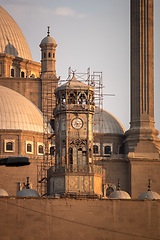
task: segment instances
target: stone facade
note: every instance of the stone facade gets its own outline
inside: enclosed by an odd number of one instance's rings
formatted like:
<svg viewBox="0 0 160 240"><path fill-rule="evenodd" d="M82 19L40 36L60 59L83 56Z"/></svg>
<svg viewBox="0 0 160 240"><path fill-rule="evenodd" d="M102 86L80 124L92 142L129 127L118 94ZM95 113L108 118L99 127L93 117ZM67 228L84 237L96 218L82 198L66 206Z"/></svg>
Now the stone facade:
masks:
<svg viewBox="0 0 160 240"><path fill-rule="evenodd" d="M84 239L95 240L99 239L104 240L143 240L145 239L156 240L160 239L160 201L138 200L110 200L108 199L104 200L82 199L84 200L66 199L40 198L36 198L0 197L0 214L2 219L0 227L0 239L17 240L23 239L24 240L42 240L47 239L66 240L75 239L80 240Z"/></svg>
<svg viewBox="0 0 160 240"><path fill-rule="evenodd" d="M152 0L147 1L131 0L131 125L129 131L126 132L126 137L125 144L126 152L129 157L151 158L159 158L160 141L157 136L159 132L155 129L154 124L154 60L154 48L153 25L153 9L154 1Z"/></svg>

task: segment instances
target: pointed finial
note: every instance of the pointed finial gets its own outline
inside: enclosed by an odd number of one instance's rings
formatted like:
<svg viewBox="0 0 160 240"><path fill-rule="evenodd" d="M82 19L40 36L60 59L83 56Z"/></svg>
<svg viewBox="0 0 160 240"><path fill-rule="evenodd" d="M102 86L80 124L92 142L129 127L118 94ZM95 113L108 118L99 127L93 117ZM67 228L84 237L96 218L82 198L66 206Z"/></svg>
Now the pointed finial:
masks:
<svg viewBox="0 0 160 240"><path fill-rule="evenodd" d="M120 190L120 179L118 179L117 191L118 190Z"/></svg>
<svg viewBox="0 0 160 240"><path fill-rule="evenodd" d="M151 191L151 179L148 179L148 191Z"/></svg>
<svg viewBox="0 0 160 240"><path fill-rule="evenodd" d="M74 78L76 70L72 70L73 76Z"/></svg>
<svg viewBox="0 0 160 240"><path fill-rule="evenodd" d="M48 28L47 36L50 36L50 26L46 27Z"/></svg>
<svg viewBox="0 0 160 240"><path fill-rule="evenodd" d="M8 37L6 36L8 43L9 45L10 43Z"/></svg>

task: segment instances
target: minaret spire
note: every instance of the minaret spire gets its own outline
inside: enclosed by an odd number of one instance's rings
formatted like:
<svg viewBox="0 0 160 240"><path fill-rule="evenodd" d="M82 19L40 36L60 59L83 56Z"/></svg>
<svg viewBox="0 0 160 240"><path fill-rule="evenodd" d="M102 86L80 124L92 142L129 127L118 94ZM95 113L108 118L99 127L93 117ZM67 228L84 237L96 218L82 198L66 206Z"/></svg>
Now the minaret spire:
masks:
<svg viewBox="0 0 160 240"><path fill-rule="evenodd" d="M148 191L151 191L151 179L148 179Z"/></svg>
<svg viewBox="0 0 160 240"><path fill-rule="evenodd" d="M50 36L50 26L46 27L48 28L47 35L48 36Z"/></svg>

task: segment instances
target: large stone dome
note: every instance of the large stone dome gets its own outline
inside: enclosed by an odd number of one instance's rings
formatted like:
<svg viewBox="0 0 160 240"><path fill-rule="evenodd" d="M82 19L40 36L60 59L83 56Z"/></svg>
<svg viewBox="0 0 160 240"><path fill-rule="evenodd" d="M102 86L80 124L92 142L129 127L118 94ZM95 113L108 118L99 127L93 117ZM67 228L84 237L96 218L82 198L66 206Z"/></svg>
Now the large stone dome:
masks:
<svg viewBox="0 0 160 240"><path fill-rule="evenodd" d="M116 117L115 117L110 113L108 111L102 110L98 111L97 107L95 113L94 117L96 125L94 127L94 133L101 133L118 134L124 134L125 130L123 126ZM99 121L99 118L104 120L102 125L102 121ZM100 117L103 113L103 117L104 118ZM98 123L99 122L99 125Z"/></svg>
<svg viewBox="0 0 160 240"><path fill-rule="evenodd" d="M1 188L0 189L0 196L9 196L8 192Z"/></svg>
<svg viewBox="0 0 160 240"><path fill-rule="evenodd" d="M41 111L29 100L20 94L10 89L3 86L0 86L0 129L3 130L23 130L39 132L43 133L43 115Z"/></svg>
<svg viewBox="0 0 160 240"><path fill-rule="evenodd" d="M32 60L32 56L28 45L26 40L22 32L17 24L14 20L8 13L6 10L5 11L1 5L0 8L0 53L6 53L13 56L18 57L25 59Z"/></svg>

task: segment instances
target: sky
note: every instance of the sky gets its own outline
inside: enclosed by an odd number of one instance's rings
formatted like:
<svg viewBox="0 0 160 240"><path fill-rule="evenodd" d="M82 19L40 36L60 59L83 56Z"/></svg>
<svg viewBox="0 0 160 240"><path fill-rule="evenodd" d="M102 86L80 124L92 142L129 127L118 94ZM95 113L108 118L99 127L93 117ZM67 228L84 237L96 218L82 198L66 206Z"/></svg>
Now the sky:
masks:
<svg viewBox="0 0 160 240"><path fill-rule="evenodd" d="M2 6L14 19L21 29L28 43L34 61L40 62L40 49L39 45L41 41L47 34L47 26L50 26L50 34L55 40L58 45L56 52L56 68L57 76L61 76L62 81L68 78L68 68L70 67L80 73L85 73L90 66L91 72L102 72L103 80L103 93L108 94L114 94L115 96L104 95L103 108L113 114L122 124L127 131L129 129L130 115L130 0L77 0L4 0L0 0ZM154 47L155 89L155 126L160 131L160 86L159 82L160 74L160 69L159 65L160 61L160 0L154 0L154 11L155 15L154 22Z"/></svg>

